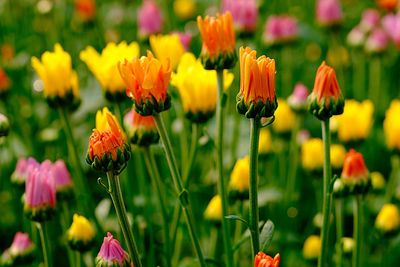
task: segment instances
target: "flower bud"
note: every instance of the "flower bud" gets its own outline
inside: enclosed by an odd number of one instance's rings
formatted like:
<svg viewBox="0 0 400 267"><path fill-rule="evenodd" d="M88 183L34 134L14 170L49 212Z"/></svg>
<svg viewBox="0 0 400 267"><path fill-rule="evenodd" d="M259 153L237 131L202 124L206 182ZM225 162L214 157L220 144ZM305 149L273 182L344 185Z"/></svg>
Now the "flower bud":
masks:
<svg viewBox="0 0 400 267"><path fill-rule="evenodd" d="M1 113L0 114L0 138L8 135L10 129L10 125L9 121L7 117Z"/></svg>
<svg viewBox="0 0 400 267"><path fill-rule="evenodd" d="M310 235L305 241L303 247L303 257L308 260L317 260L320 253L321 247L321 240L319 236L315 235Z"/></svg>
<svg viewBox="0 0 400 267"><path fill-rule="evenodd" d="M222 0L222 10L225 12L229 11L232 15L235 27L238 31L245 32L254 32L257 25L258 10L256 0Z"/></svg>
<svg viewBox="0 0 400 267"><path fill-rule="evenodd" d="M378 26L380 22L380 15L378 11L374 9L366 9L362 14L361 23L360 21L360 26L365 32L369 32L374 28Z"/></svg>
<svg viewBox="0 0 400 267"><path fill-rule="evenodd" d="M286 15L280 16L270 16L267 21L265 27L263 39L266 44L269 45L286 44L294 41L298 38L299 34L298 24L297 20L293 17Z"/></svg>
<svg viewBox="0 0 400 267"><path fill-rule="evenodd" d="M397 206L389 203L390 204L385 204L381 209L377 216L375 223L375 227L384 234L389 234L387 235L393 234L398 232L400 224L400 214L399 210Z"/></svg>
<svg viewBox="0 0 400 267"><path fill-rule="evenodd" d="M39 167L40 164L34 159L34 158L30 157L28 159L24 158L20 158L17 163L16 168L12 175L11 176L11 182L17 185L24 185L31 170L32 169Z"/></svg>
<svg viewBox="0 0 400 267"><path fill-rule="evenodd" d="M379 7L388 11L394 10L398 5L398 1L396 0L376 0L377 3Z"/></svg>
<svg viewBox="0 0 400 267"><path fill-rule="evenodd" d="M270 257L272 256L267 255L263 252L258 252L254 259L254 267L279 267L280 259L280 255L279 253L274 256L274 258Z"/></svg>
<svg viewBox="0 0 400 267"><path fill-rule="evenodd" d="M64 198L68 199L72 197L73 193L73 183L69 172L63 160L57 160L53 165L52 163L51 170L52 174L55 180L56 191L57 193L57 198L63 199Z"/></svg>
<svg viewBox="0 0 400 267"><path fill-rule="evenodd" d="M237 160L233 168L228 186L229 192L229 196L233 199L238 199L243 200L248 199L249 193L249 164L250 164L248 155L245 157Z"/></svg>
<svg viewBox="0 0 400 267"><path fill-rule="evenodd" d="M89 250L93 246L93 242L95 237L95 231L93 226L88 219L83 216L77 215L79 214L74 214L73 219L72 225L70 227L67 231L67 236L70 247L75 250L82 252Z"/></svg>
<svg viewBox="0 0 400 267"><path fill-rule="evenodd" d="M10 247L4 251L3 255L1 255L0 260L0 266L17 266L30 263L34 258L35 245L33 243L30 239L28 233L17 232L14 237L13 241Z"/></svg>
<svg viewBox="0 0 400 267"><path fill-rule="evenodd" d="M358 25L351 30L347 36L347 42L350 46L355 47L359 47L363 46L364 43L366 38L366 34L364 30Z"/></svg>
<svg viewBox="0 0 400 267"><path fill-rule="evenodd" d="M221 222L222 216L222 203L221 198L219 195L215 195L210 201L204 213L204 216L206 220L219 224Z"/></svg>
<svg viewBox="0 0 400 267"><path fill-rule="evenodd" d="M130 258L127 252L123 250L118 240L114 239L111 233L108 232L106 238L105 236L103 242L95 261L96 267L134 267L130 260Z"/></svg>
<svg viewBox="0 0 400 267"><path fill-rule="evenodd" d="M400 115L399 117L400 111L400 100L396 99L391 102L390 106L387 110L385 116L385 118L383 124L384 133L387 147L391 150L398 152L400 152Z"/></svg>
<svg viewBox="0 0 400 267"><path fill-rule="evenodd" d="M400 13L396 13L398 14L388 14L382 19L382 23L381 23L383 28L392 40L398 49L400 49L400 32L392 29L398 29L400 25Z"/></svg>
<svg viewBox="0 0 400 267"><path fill-rule="evenodd" d="M380 28L375 28L370 34L367 39L365 45L365 50L370 53L374 54L375 53L376 54L384 52L387 48L389 44L389 38L385 31L384 31Z"/></svg>
<svg viewBox="0 0 400 267"><path fill-rule="evenodd" d="M303 84L299 83L297 83L294 88L294 89L293 93L289 96L287 101L291 109L296 112L302 112L307 110L307 105L308 91L307 87Z"/></svg>
<svg viewBox="0 0 400 267"><path fill-rule="evenodd" d="M354 149L349 149L351 150L347 153L344 161L342 173L340 178L343 182L345 186L349 188L349 193L360 194L366 193L370 185L369 172L365 164L364 159L362 154L355 151Z"/></svg>
<svg viewBox="0 0 400 267"><path fill-rule="evenodd" d="M343 19L343 15L341 5L339 0L317 0L317 9L316 11L317 21L321 26L332 27L330 26L335 26L341 24Z"/></svg>
<svg viewBox="0 0 400 267"><path fill-rule="evenodd" d="M151 0L144 0L142 6L138 10L137 19L138 17L139 35L141 37L146 37L152 34L158 33L162 31L163 19L162 13L160 8L155 1Z"/></svg>
<svg viewBox="0 0 400 267"><path fill-rule="evenodd" d="M379 172L371 172L371 181L372 189L375 191L381 191L385 189L386 182L383 175Z"/></svg>
<svg viewBox="0 0 400 267"><path fill-rule="evenodd" d="M95 16L96 8L96 4L95 0L75 0L75 11L79 19L83 21L84 22L88 22L93 20Z"/></svg>
<svg viewBox="0 0 400 267"><path fill-rule="evenodd" d="M128 136L131 143L140 146L147 146L158 143L159 139L159 135L155 123L153 116L142 116L133 109L125 115L124 121L125 129L127 129Z"/></svg>

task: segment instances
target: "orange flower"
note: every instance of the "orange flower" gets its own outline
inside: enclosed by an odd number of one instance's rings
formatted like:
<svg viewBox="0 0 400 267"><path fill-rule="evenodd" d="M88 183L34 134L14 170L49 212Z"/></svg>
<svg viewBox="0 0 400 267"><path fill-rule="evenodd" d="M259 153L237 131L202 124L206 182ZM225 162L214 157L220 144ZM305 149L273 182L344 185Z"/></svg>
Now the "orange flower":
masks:
<svg viewBox="0 0 400 267"><path fill-rule="evenodd" d="M280 253L276 254L274 258L271 257L262 252L260 252L255 256L254 263L254 267L279 267L280 259Z"/></svg>
<svg viewBox="0 0 400 267"><path fill-rule="evenodd" d="M141 146L147 146L158 142L159 137L154 118L153 116L142 116L133 109L125 115L124 121L125 129L127 129L128 134L131 143Z"/></svg>
<svg viewBox="0 0 400 267"><path fill-rule="evenodd" d="M129 147L125 142L125 137L118 123L113 115L105 107L102 114L99 110L96 117L96 127L93 131L89 139L89 146L86 160L93 168L107 172L108 171L120 171L129 159L130 157L130 151Z"/></svg>
<svg viewBox="0 0 400 267"><path fill-rule="evenodd" d="M95 0L75 0L75 10L78 16L84 21L89 21L93 19L95 14L96 6Z"/></svg>
<svg viewBox="0 0 400 267"><path fill-rule="evenodd" d="M228 69L233 67L236 63L235 44L235 39L233 23L233 18L230 12L226 12L221 15L219 14L215 17L206 16L204 19L199 16L197 18L197 22L203 43L202 50L202 61L205 69Z"/></svg>
<svg viewBox="0 0 400 267"><path fill-rule="evenodd" d="M391 11L389 10L393 10L397 7L398 3L398 0L378 0L376 1L378 6L386 10Z"/></svg>
<svg viewBox="0 0 400 267"><path fill-rule="evenodd" d="M170 101L167 90L171 75L171 68L169 59L162 61L157 60L149 50L146 56L141 57L140 59L135 58L130 61L126 60L123 62L118 64L120 74L127 88L127 95L133 99L134 105L137 112L143 116L147 116L167 110L170 106Z"/></svg>
<svg viewBox="0 0 400 267"><path fill-rule="evenodd" d="M350 180L357 181L369 179L368 178L369 173L364 161L363 155L361 153L357 152L353 149L349 149L351 150L346 154L343 166L341 177L346 180Z"/></svg>
<svg viewBox="0 0 400 267"><path fill-rule="evenodd" d="M324 60L320 66L317 71L314 86L313 92L309 95L309 109L311 113L321 120L324 120L331 117L333 115L338 115L343 113L344 106L344 102L334 69L326 64Z"/></svg>
<svg viewBox="0 0 400 267"><path fill-rule="evenodd" d="M8 90L10 86L10 81L7 75L4 70L0 67L0 94Z"/></svg>
<svg viewBox="0 0 400 267"><path fill-rule="evenodd" d="M237 99L237 109L240 114L244 114L247 118L264 117L271 117L274 113L278 105L275 93L275 60L267 57L263 55L257 59L256 56L256 51L246 47L247 48L240 47L240 90Z"/></svg>

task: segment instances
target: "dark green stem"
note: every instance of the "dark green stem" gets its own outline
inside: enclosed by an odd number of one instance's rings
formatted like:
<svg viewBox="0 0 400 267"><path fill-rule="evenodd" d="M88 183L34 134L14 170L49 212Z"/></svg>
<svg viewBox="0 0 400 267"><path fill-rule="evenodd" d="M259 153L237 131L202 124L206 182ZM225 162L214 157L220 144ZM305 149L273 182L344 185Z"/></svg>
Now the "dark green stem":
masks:
<svg viewBox="0 0 400 267"><path fill-rule="evenodd" d="M221 198L222 206L222 227L224 247L225 252L226 256L226 261L227 267L233 267L233 255L231 241L230 222L224 218L228 215L228 200L227 195L224 175L223 160L223 136L224 118L223 113L226 100L224 93L224 87L223 70L218 70L217 73L218 101L216 109L216 119L217 127L216 125L217 135L216 141L217 159L218 181L218 192Z"/></svg>
<svg viewBox="0 0 400 267"><path fill-rule="evenodd" d="M391 202L392 198L397 187L397 184L400 173L400 159L398 155L393 155L391 158L391 166L392 170L388 181L386 189L385 198L386 202Z"/></svg>
<svg viewBox="0 0 400 267"><path fill-rule="evenodd" d="M185 188L189 188L190 177L189 177L191 169L193 165L194 160L196 156L198 139L199 139L199 125L193 122L192 127L192 131L191 144L189 152L189 158L187 163L184 169L183 176L183 180L185 187Z"/></svg>
<svg viewBox="0 0 400 267"><path fill-rule="evenodd" d="M337 262L336 266L339 267L343 267L343 243L342 245L343 239L343 199L339 198L335 200L336 222L336 242L337 258Z"/></svg>
<svg viewBox="0 0 400 267"><path fill-rule="evenodd" d="M251 118L250 121L250 165L249 198L250 204L249 215L249 224L251 233L252 249L252 259L259 251L260 246L259 241L259 219L258 196L258 148L259 142L260 124L260 120Z"/></svg>
<svg viewBox="0 0 400 267"><path fill-rule="evenodd" d="M154 189L157 193L157 196L160 208L163 221L164 246L165 252L165 256L166 266L171 267L170 247L169 245L170 243L168 218L168 214L166 204L165 196L164 194L160 176L153 156L149 147L144 147L144 155L146 166L148 170L151 181Z"/></svg>
<svg viewBox="0 0 400 267"><path fill-rule="evenodd" d="M108 181L109 185L109 193L115 208L119 223L123 233L124 238L126 242L130 256L134 263L134 266L138 267L142 267L142 264L140 260L139 254L136 243L134 239L133 233L128 221L126 210L122 194L119 178L120 177L112 172L107 172Z"/></svg>
<svg viewBox="0 0 400 267"><path fill-rule="evenodd" d="M44 263L44 267L51 267L53 266L52 261L52 254L50 250L49 242L46 224L47 223L43 222L41 223L36 223L39 233L42 247L43 257Z"/></svg>
<svg viewBox="0 0 400 267"><path fill-rule="evenodd" d="M195 229L194 228L194 222L192 214L190 207L190 203L189 192L184 188L176 161L173 153L172 146L170 141L162 118L160 114L156 114L154 117L159 134L161 139L168 164L175 187L178 195L180 204L185 217L185 218L192 244L195 250L201 266L204 267L207 265L206 264Z"/></svg>
<svg viewBox="0 0 400 267"><path fill-rule="evenodd" d="M330 138L329 119L322 121L322 133L324 152L324 157L323 180L323 205L322 209L323 215L323 222L321 232L321 249L318 261L318 267L322 267L329 266L328 261L328 245L329 229L331 209L332 196L330 188L331 178L332 172L331 168L330 153Z"/></svg>
<svg viewBox="0 0 400 267"><path fill-rule="evenodd" d="M362 196L360 195L356 195L355 197L354 210L354 237L355 246L353 252L353 267L358 267L362 266L361 263L361 253L362 237L361 232L362 234L362 205L361 207Z"/></svg>

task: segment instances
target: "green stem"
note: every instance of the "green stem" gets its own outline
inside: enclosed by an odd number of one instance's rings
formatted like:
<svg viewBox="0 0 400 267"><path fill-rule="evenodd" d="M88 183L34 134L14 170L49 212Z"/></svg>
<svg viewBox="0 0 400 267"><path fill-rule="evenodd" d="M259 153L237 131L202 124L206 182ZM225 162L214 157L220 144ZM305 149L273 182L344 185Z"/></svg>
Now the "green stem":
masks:
<svg viewBox="0 0 400 267"><path fill-rule="evenodd" d="M49 241L48 237L47 228L45 222L41 222L43 223L36 223L37 228L39 232L42 248L43 257L44 263L44 267L51 267L53 266L52 261L52 257L51 259L52 254L50 250L50 247L48 243Z"/></svg>
<svg viewBox="0 0 400 267"><path fill-rule="evenodd" d="M392 198L397 187L398 178L400 174L400 159L398 155L393 155L391 158L391 164L392 170L389 179L386 190L385 197L386 202L391 202Z"/></svg>
<svg viewBox="0 0 400 267"><path fill-rule="evenodd" d="M190 205L189 192L184 188L176 161L172 150L172 146L168 136L166 130L163 120L160 114L156 114L154 117L156 124L163 146L168 164L175 187L178 195L180 204L185 217L190 237L198 258L201 266L204 267L207 265L206 264L195 229L194 228L194 223L191 210L190 209Z"/></svg>
<svg viewBox="0 0 400 267"><path fill-rule="evenodd" d="M170 254L170 248L169 243L170 243L168 218L168 214L166 206L166 202L164 193L162 189L162 185L160 176L155 163L154 158L149 147L144 147L144 155L146 166L148 170L151 181L154 189L157 193L157 196L160 208L163 221L163 226L164 242L165 256L166 266L171 267Z"/></svg>
<svg viewBox="0 0 400 267"><path fill-rule="evenodd" d="M76 260L76 264L75 267L80 267L81 265L81 253L78 251L76 251L75 256Z"/></svg>
<svg viewBox="0 0 400 267"><path fill-rule="evenodd" d="M343 246L342 242L343 236L343 199L339 198L335 200L336 222L336 240L337 258L337 262L336 266L338 267L342 267L343 265Z"/></svg>
<svg viewBox="0 0 400 267"><path fill-rule="evenodd" d="M108 181L109 185L109 193L113 202L119 222L121 228L129 251L130 256L134 263L134 266L139 267L143 267L139 257L139 253L137 247L132 231L127 218L126 210L122 194L119 178L120 177L112 172L107 172Z"/></svg>
<svg viewBox="0 0 400 267"><path fill-rule="evenodd" d="M223 136L224 118L223 113L226 100L224 93L224 87L223 70L217 70L218 102L216 109L217 135L216 142L217 158L218 180L218 192L221 198L222 206L222 228L223 236L224 248L226 255L226 261L227 267L233 267L233 255L231 241L230 222L224 218L228 215L228 201L225 182L223 164Z"/></svg>
<svg viewBox="0 0 400 267"><path fill-rule="evenodd" d="M354 237L355 245L353 253L353 267L358 267L362 266L361 263L361 253L362 237L361 232L362 234L362 216L361 195L357 195L355 196L354 215Z"/></svg>
<svg viewBox="0 0 400 267"><path fill-rule="evenodd" d="M66 201L61 201L62 213L60 217L60 221L62 229L63 232L66 233L70 224L70 219L71 219L68 207ZM68 256L69 264L72 264L74 261L74 254L70 247L67 244L66 247Z"/></svg>
<svg viewBox="0 0 400 267"><path fill-rule="evenodd" d="M324 157L323 180L323 205L322 209L323 213L323 222L321 232L321 249L318 261L318 267L329 266L327 257L328 253L328 244L329 228L331 209L332 196L330 188L331 178L332 172L331 168L330 153L330 138L329 119L324 120L326 121L322 121L322 132L324 151Z"/></svg>
<svg viewBox="0 0 400 267"><path fill-rule="evenodd" d="M236 243L240 242L241 237L242 233L242 229L243 223L239 221L236 222L234 237L234 242ZM243 202L241 199L238 203L237 210L238 214L244 218L244 207ZM238 267L240 266L239 261L240 263L240 247L239 247L234 255L234 262L236 263L235 266Z"/></svg>
<svg viewBox="0 0 400 267"><path fill-rule="evenodd" d="M249 224L251 233L252 249L252 259L259 251L259 246L260 248L259 239L259 219L258 196L258 148L259 142L260 124L260 120L251 118L250 121L250 170L249 199L250 203L249 216Z"/></svg>
<svg viewBox="0 0 400 267"><path fill-rule="evenodd" d="M190 173L194 160L196 156L198 139L199 139L199 126L197 123L193 123L192 126L192 131L191 144L189 152L189 158L187 163L184 169L183 176L183 180L185 187L186 188L190 187L189 186L190 179L189 178Z"/></svg>
<svg viewBox="0 0 400 267"><path fill-rule="evenodd" d="M294 200L295 195L294 193L296 185L296 176L298 168L299 152L299 148L297 142L297 136L301 125L303 120L303 116L299 114L296 118L295 124L293 128L291 138L289 150L289 161L290 163L288 167L287 190L286 189L287 196L286 198L288 202Z"/></svg>

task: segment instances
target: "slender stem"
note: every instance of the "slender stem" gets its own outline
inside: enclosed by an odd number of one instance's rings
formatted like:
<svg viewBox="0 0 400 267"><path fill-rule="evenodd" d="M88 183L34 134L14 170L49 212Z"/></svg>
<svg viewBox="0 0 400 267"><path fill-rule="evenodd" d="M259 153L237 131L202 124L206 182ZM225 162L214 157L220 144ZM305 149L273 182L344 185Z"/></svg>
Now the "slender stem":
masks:
<svg viewBox="0 0 400 267"><path fill-rule="evenodd" d="M109 193L113 202L119 222L121 228L129 251L130 256L134 263L134 266L141 267L143 266L140 260L139 254L136 243L134 239L133 233L128 221L126 210L123 198L120 184L119 177L112 172L107 172L107 174L109 185Z"/></svg>
<svg viewBox="0 0 400 267"><path fill-rule="evenodd" d="M160 114L156 114L154 117L156 122L156 124L163 146L168 164L175 187L178 195L182 210L184 213L192 244L195 250L201 266L204 267L207 265L206 264L195 229L194 228L194 221L191 212L190 207L190 203L189 192L184 188L176 161L172 150L172 146L166 131L164 123L162 118Z"/></svg>
<svg viewBox="0 0 400 267"><path fill-rule="evenodd" d="M183 181L186 188L190 187L189 186L190 179L189 178L190 173L196 154L197 150L197 146L199 135L199 126L197 123L193 123L192 126L192 131L191 144L189 152L189 158L187 163L184 169L183 176Z"/></svg>
<svg viewBox="0 0 400 267"><path fill-rule="evenodd" d="M252 248L252 259L259 251L259 246L260 248L259 239L259 220L258 197L258 149L259 141L260 123L259 119L250 119L250 174L249 195L250 207L249 212L250 218L249 222L251 234Z"/></svg>
<svg viewBox="0 0 400 267"><path fill-rule="evenodd" d="M243 223L239 221L236 222L234 237L234 241L235 243L240 242L241 237L242 233L242 229ZM243 201L241 200L238 202L237 209L238 214L244 218L244 208ZM240 266L239 261L240 263L240 247L239 247L234 255L234 262L236 263L235 266L238 267Z"/></svg>
<svg viewBox="0 0 400 267"><path fill-rule="evenodd" d="M75 256L76 260L76 264L75 267L80 267L81 265L81 253L78 251L76 251Z"/></svg>
<svg viewBox="0 0 400 267"><path fill-rule="evenodd" d="M298 167L299 153L299 148L297 142L297 136L301 125L303 120L303 116L299 114L296 118L295 124L292 131L291 139L289 149L289 155L290 163L288 167L287 190L286 189L287 196L286 198L288 202L292 201L294 198L294 193L296 185L296 176Z"/></svg>
<svg viewBox="0 0 400 267"><path fill-rule="evenodd" d="M61 201L62 213L60 217L60 222L62 229L62 230L64 233L68 231L68 228L70 224L70 215L68 207L66 201ZM69 262L70 266L75 260L74 259L74 254L70 247L67 244L66 246L68 257Z"/></svg>
<svg viewBox="0 0 400 267"><path fill-rule="evenodd" d="M358 267L363 266L359 263L361 263L361 253L362 237L361 232L362 234L362 218L361 195L356 195L355 197L354 210L354 237L355 245L353 253L353 267Z"/></svg>
<svg viewBox="0 0 400 267"><path fill-rule="evenodd" d="M323 213L323 222L321 232L321 249L318 261L318 267L329 266L327 257L328 253L328 242L329 228L331 209L332 195L329 188L330 187L332 171L331 169L330 152L330 138L329 119L322 121L322 132L324 151L324 157L323 180L323 205L322 209Z"/></svg>
<svg viewBox="0 0 400 267"><path fill-rule="evenodd" d="M385 198L386 202L391 202L391 200L397 187L398 178L400 174L400 157L397 155L393 155L391 158L391 166L392 170L388 181L386 189Z"/></svg>
<svg viewBox="0 0 400 267"><path fill-rule="evenodd" d="M225 252L226 256L226 261L227 267L233 267L233 255L231 241L230 222L224 218L228 215L228 201L225 182L223 164L223 136L224 118L223 114L225 102L224 95L224 89L223 70L217 70L218 102L216 109L217 133L216 143L217 157L218 181L218 192L221 198L222 206L222 227L224 247Z"/></svg>
<svg viewBox="0 0 400 267"><path fill-rule="evenodd" d="M164 243L165 254L166 266L171 266L170 247L169 245L170 243L168 217L168 212L167 212L165 196L162 187L161 179L155 163L154 158L149 147L144 147L144 155L145 161L154 190L157 192L157 196L160 208L161 208L161 213L163 221L163 225Z"/></svg>
<svg viewBox="0 0 400 267"><path fill-rule="evenodd" d="M237 158L237 153L239 142L240 133L241 127L240 128L241 123L240 122L240 118L239 114L232 114L233 116L233 121L234 119L232 134L231 151L231 166L233 166Z"/></svg>
<svg viewBox="0 0 400 267"><path fill-rule="evenodd" d="M342 242L343 236L343 199L339 198L335 200L336 222L336 240L337 258L337 262L336 266L338 267L342 267L343 265L343 246Z"/></svg>
<svg viewBox="0 0 400 267"><path fill-rule="evenodd" d="M52 261L52 257L51 259L52 254L50 250L50 247L48 243L49 242L47 230L45 222L41 222L43 223L36 223L37 228L39 232L42 248L42 249L44 264L45 267L51 267L53 266Z"/></svg>

